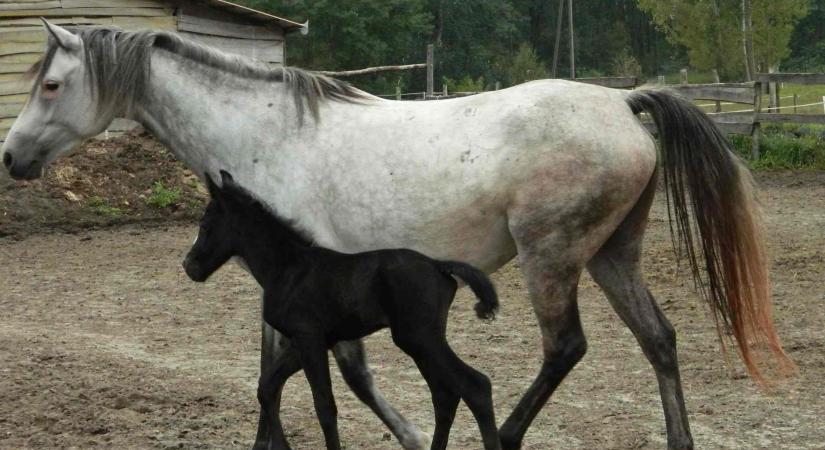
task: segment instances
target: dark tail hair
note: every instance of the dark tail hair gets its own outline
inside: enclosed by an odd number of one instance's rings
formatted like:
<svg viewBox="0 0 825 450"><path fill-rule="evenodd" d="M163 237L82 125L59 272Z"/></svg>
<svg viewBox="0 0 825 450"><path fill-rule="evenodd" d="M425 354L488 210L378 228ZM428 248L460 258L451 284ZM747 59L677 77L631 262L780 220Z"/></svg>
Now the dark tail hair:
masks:
<svg viewBox="0 0 825 450"><path fill-rule="evenodd" d="M475 295L479 299L474 308L476 313L479 318L486 320L493 320L499 307L498 297L494 286L487 276L483 272L471 265L462 262L452 261L437 261L438 267L443 273L456 276L467 283Z"/></svg>
<svg viewBox="0 0 825 450"><path fill-rule="evenodd" d="M725 333L733 334L739 352L749 372L758 383L766 382L761 370L766 365L788 374L795 367L784 351L773 324L771 299L764 243L764 232L750 174L731 150L729 143L709 117L692 103L671 93L659 91L637 91L628 95L626 100L634 114L647 111L657 126L673 242L677 249L686 253L696 285L711 306L722 346L726 348ZM689 209L692 213L699 236L695 245ZM704 262L706 274L699 273L700 260Z"/></svg>

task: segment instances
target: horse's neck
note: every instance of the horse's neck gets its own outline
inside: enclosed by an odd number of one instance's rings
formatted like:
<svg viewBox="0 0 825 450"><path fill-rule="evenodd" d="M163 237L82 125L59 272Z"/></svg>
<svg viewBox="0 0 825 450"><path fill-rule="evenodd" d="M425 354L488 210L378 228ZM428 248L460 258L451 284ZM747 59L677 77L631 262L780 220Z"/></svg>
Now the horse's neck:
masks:
<svg viewBox="0 0 825 450"><path fill-rule="evenodd" d="M269 83L254 80L238 79L235 75L184 60L179 56L163 51L154 51L151 60L151 76L145 98L139 101L134 118L151 132L189 168L199 175L206 172L215 173L220 169L232 171L238 168L238 160L244 150L248 150L251 134L260 133L264 130L248 118L266 117L266 133L280 135L284 124L279 121L282 117L292 117L294 114L271 114L273 104L283 108L291 108L291 103L286 101L283 83ZM256 113L255 108L261 108L260 114Z"/></svg>

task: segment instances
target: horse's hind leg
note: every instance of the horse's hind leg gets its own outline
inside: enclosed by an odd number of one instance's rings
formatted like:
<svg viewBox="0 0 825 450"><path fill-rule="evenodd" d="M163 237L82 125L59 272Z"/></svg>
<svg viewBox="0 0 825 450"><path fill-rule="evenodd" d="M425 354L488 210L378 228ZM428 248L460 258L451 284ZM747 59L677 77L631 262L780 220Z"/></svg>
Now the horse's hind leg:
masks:
<svg viewBox="0 0 825 450"><path fill-rule="evenodd" d="M359 340L338 342L333 348L334 356L344 379L351 389L361 401L371 408L375 413L390 429L405 449L410 450L421 450L429 448L429 437L408 421L386 401L376 387L364 353L363 343Z"/></svg>
<svg viewBox="0 0 825 450"><path fill-rule="evenodd" d="M279 385L270 385L271 411L266 411L262 405L259 415L259 422L253 450L286 450L290 448L286 440L279 416L279 411L283 382ZM261 374L263 380L264 375L274 372L282 365L288 362L284 357L289 345L289 340L262 320Z"/></svg>
<svg viewBox="0 0 825 450"><path fill-rule="evenodd" d="M693 445L682 390L677 358L675 333L673 328L657 306L644 281L640 269L640 262L643 232L655 188L655 176L634 208L611 237L587 265L589 272L605 293L614 309L634 334L645 355L655 370L663 406L666 423L669 449L674 450L692 449Z"/></svg>
<svg viewBox="0 0 825 450"><path fill-rule="evenodd" d="M551 256L542 256L543 252L535 253L519 248L519 259L521 268L525 275L530 292L534 310L537 317L542 335L544 358L539 374L500 429L502 447L507 450L520 448L523 437L533 420L565 377L585 354L587 346L580 321L576 296L579 277L582 269L575 264L561 265Z"/></svg>

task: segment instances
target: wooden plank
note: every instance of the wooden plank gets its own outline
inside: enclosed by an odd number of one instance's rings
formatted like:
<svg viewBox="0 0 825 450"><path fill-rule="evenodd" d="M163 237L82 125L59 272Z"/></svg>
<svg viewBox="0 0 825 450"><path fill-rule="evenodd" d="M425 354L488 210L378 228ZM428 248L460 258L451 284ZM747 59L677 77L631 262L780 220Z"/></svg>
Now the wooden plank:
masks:
<svg viewBox="0 0 825 450"><path fill-rule="evenodd" d="M270 40L276 40L281 41L284 39L283 34L280 30L275 30L261 26L238 24L198 17L186 14L182 14L180 18L179 27L179 31L186 31L194 33L227 37L247 39Z"/></svg>
<svg viewBox="0 0 825 450"><path fill-rule="evenodd" d="M0 119L5 118L15 118L20 112L23 109L24 103L17 103L13 104L0 104Z"/></svg>
<svg viewBox="0 0 825 450"><path fill-rule="evenodd" d="M592 84L612 88L635 88L638 84L638 78L634 77L589 77L585 78L581 78L569 79L569 81L574 81L588 84Z"/></svg>
<svg viewBox="0 0 825 450"><path fill-rule="evenodd" d="M8 104L21 103L25 103L28 97L28 94L18 94L16 95L8 95L0 96L0 105Z"/></svg>
<svg viewBox="0 0 825 450"><path fill-rule="evenodd" d="M793 123L824 124L825 124L825 115L817 114L819 115L791 114L767 113L760 113L758 116L759 121L764 122Z"/></svg>
<svg viewBox="0 0 825 450"><path fill-rule="evenodd" d="M715 114L710 116L715 122L720 123L754 123L754 112L736 112L734 113L729 113Z"/></svg>
<svg viewBox="0 0 825 450"><path fill-rule="evenodd" d="M117 9L111 8L77 8L71 10L71 13L78 16L114 16L112 15L149 17L154 16L172 16L172 9L166 8L121 8ZM64 16L68 12L60 8L58 9L38 9L14 11L0 11L0 18L5 17L39 17Z"/></svg>
<svg viewBox="0 0 825 450"><path fill-rule="evenodd" d="M112 18L102 18L98 17L94 18L90 17L54 17L48 20L52 23L60 25L108 25L112 24ZM21 18L17 19L6 19L0 22L0 31L5 27L36 26L42 29L43 24L40 18Z"/></svg>
<svg viewBox="0 0 825 450"><path fill-rule="evenodd" d="M0 119L0 129L10 129L16 118L3 118L5 119Z"/></svg>
<svg viewBox="0 0 825 450"><path fill-rule="evenodd" d="M36 62L41 58L43 53L41 52L24 53L16 54L12 54L0 56L0 65L8 64L21 63L28 64L30 65Z"/></svg>
<svg viewBox="0 0 825 450"><path fill-rule="evenodd" d="M752 122L740 123L729 123L717 122L716 124L719 129L726 135L735 134L747 135L751 135L754 125Z"/></svg>
<svg viewBox="0 0 825 450"><path fill-rule="evenodd" d="M31 87L31 81L25 79L19 74L0 74L0 95L25 94L29 92Z"/></svg>
<svg viewBox="0 0 825 450"><path fill-rule="evenodd" d="M114 25L130 31L146 29L173 31L177 30L177 17L171 16L145 17L121 17L117 16L112 19Z"/></svg>
<svg viewBox="0 0 825 450"><path fill-rule="evenodd" d="M181 34L193 40L210 46L227 53L236 54L257 59L261 61L279 63L283 62L283 42L277 41L262 41L221 37L182 32Z"/></svg>
<svg viewBox="0 0 825 450"><path fill-rule="evenodd" d="M12 73L23 74L33 65L29 63L0 63L0 74L8 74Z"/></svg>
<svg viewBox="0 0 825 450"><path fill-rule="evenodd" d="M8 43L11 42L34 43L42 43L46 41L47 37L47 32L42 27L18 27L0 28L0 42Z"/></svg>
<svg viewBox="0 0 825 450"><path fill-rule="evenodd" d="M61 4L64 9L85 8L116 8L120 9L126 6L132 8L142 8L146 7L151 8L165 8L169 6L169 4L165 2L156 0L125 0L61 0Z"/></svg>
<svg viewBox="0 0 825 450"><path fill-rule="evenodd" d="M0 3L0 11L10 11L31 10L36 9L40 10L55 9L61 8L61 2L58 0L51 0L53 1L35 2L22 2L4 3Z"/></svg>
<svg viewBox="0 0 825 450"><path fill-rule="evenodd" d="M726 84L710 84L676 85L668 87L677 92L684 97L693 100L714 100L753 105L755 100L753 83L730 83Z"/></svg>
<svg viewBox="0 0 825 450"><path fill-rule="evenodd" d="M0 56L8 55L32 53L42 53L45 49L45 43L12 43L0 42Z"/></svg>
<svg viewBox="0 0 825 450"><path fill-rule="evenodd" d="M757 75L757 81L764 83L774 82L778 82L796 84L825 84L825 74L821 73L762 73Z"/></svg>

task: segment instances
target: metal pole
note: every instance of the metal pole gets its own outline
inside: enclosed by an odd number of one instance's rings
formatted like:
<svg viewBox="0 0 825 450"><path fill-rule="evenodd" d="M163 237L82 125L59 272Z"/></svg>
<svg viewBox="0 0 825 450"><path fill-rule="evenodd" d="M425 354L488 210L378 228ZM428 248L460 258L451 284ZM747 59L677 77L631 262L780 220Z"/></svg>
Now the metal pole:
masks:
<svg viewBox="0 0 825 450"><path fill-rule="evenodd" d="M576 78L575 61L575 49L574 34L573 11L573 0L568 0L568 20L569 24L570 44L570 78L574 79Z"/></svg>
<svg viewBox="0 0 825 450"><path fill-rule="evenodd" d="M558 58L560 47L560 40L562 29L564 13L564 6L565 0L559 0L559 3L556 28L555 42L552 67L551 75L552 79L557 77Z"/></svg>

